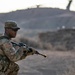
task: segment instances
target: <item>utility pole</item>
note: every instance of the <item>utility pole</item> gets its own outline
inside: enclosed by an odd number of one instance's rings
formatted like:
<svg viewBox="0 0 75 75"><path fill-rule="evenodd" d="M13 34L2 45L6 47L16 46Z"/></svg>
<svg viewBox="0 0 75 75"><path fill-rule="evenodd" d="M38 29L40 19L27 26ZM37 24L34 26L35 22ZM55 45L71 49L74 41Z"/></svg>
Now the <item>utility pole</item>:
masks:
<svg viewBox="0 0 75 75"><path fill-rule="evenodd" d="M66 8L68 10L70 10L70 5L71 7L72 0L69 0L69 2Z"/></svg>

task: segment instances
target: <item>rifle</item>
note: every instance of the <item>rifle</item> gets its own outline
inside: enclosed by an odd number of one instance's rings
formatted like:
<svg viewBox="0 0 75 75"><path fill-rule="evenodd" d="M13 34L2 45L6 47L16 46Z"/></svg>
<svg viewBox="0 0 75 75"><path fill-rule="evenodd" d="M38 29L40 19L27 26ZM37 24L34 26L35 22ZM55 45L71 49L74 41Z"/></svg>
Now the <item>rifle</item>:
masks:
<svg viewBox="0 0 75 75"><path fill-rule="evenodd" d="M21 42L19 43L11 42L14 46L17 46L21 47L22 46L28 49L30 53L31 51L32 53L32 50L36 51L34 53L38 55L40 55L46 58L46 55L40 53L34 49L29 47L25 44Z"/></svg>

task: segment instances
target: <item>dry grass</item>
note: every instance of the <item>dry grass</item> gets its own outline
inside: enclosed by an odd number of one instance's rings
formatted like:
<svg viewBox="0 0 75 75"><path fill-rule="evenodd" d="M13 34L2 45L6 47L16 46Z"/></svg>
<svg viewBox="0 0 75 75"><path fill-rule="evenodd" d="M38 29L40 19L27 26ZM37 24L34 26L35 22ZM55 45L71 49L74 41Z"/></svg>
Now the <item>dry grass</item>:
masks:
<svg viewBox="0 0 75 75"><path fill-rule="evenodd" d="M40 52L47 55L47 58L44 58L40 56L35 55L27 57L25 60L19 62L17 63L21 66L20 67L19 75L75 75L75 52L69 52L65 51L67 52L55 51L43 51L45 50L41 51L40 49L39 53Z"/></svg>

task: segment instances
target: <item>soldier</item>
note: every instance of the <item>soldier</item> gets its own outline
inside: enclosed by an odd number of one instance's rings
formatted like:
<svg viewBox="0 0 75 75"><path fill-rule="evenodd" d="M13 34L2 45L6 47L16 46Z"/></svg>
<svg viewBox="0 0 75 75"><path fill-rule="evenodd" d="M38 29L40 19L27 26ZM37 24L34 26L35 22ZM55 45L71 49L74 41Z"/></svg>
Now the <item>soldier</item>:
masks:
<svg viewBox="0 0 75 75"><path fill-rule="evenodd" d="M27 46L26 48L23 46L14 45L11 40L11 39L16 37L17 32L20 28L17 26L16 22L11 21L7 21L6 23L5 21L5 25L4 29L5 27L5 32L3 36L0 37L0 75L17 75L19 70L19 68L18 64L14 63L25 58L26 56L31 55L35 53L35 50L31 49L30 50ZM26 50L27 49L29 50Z"/></svg>

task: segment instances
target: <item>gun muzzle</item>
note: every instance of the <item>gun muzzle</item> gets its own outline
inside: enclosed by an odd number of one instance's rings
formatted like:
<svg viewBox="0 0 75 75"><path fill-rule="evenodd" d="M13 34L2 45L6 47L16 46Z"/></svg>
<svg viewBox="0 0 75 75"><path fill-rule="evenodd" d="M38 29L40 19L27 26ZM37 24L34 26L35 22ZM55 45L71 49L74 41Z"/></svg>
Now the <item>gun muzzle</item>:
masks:
<svg viewBox="0 0 75 75"><path fill-rule="evenodd" d="M36 52L34 53L42 56L46 58L47 56L38 52L37 50Z"/></svg>
<svg viewBox="0 0 75 75"><path fill-rule="evenodd" d="M46 55L38 53L40 54L38 55L40 55L46 58Z"/></svg>

